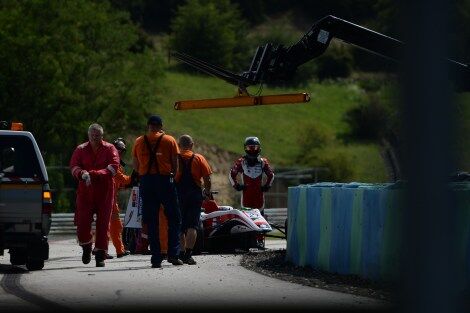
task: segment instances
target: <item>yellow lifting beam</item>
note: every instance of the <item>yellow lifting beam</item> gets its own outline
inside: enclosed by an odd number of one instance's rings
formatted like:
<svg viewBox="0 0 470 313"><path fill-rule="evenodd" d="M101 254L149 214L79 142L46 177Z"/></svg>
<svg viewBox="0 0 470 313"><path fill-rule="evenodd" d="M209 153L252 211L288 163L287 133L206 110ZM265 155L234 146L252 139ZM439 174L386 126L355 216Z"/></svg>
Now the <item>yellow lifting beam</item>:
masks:
<svg viewBox="0 0 470 313"><path fill-rule="evenodd" d="M311 101L308 93L299 93L295 94L283 94L277 95L255 96L251 96L243 95L230 98L203 99L197 100L184 100L175 102L174 106L175 110L185 110L196 109L215 108L238 107L249 106L280 104L297 103L303 103Z"/></svg>

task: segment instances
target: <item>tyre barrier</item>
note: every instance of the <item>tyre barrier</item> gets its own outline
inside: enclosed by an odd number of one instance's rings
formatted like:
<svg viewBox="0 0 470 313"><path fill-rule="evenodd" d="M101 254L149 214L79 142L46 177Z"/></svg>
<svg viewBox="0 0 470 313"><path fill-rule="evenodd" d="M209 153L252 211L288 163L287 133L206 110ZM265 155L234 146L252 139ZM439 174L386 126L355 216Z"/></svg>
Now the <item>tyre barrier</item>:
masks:
<svg viewBox="0 0 470 313"><path fill-rule="evenodd" d="M406 215L405 204L405 189L398 184L367 184L353 183L347 184L320 183L316 184L289 187L288 196L288 215L289 227L287 233L287 260L298 266L309 266L330 272L348 275L355 275L372 280L393 281L399 277L400 243L402 239L401 228L403 219ZM465 282L470 284L470 183L453 183L451 189L456 201L455 209L452 213L456 223L459 269Z"/></svg>

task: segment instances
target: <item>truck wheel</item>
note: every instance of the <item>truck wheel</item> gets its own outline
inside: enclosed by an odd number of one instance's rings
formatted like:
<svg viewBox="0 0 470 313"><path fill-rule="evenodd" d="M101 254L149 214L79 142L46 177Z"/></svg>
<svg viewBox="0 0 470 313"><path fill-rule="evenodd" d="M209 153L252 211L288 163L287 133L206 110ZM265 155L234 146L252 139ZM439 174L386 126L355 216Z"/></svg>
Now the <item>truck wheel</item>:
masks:
<svg viewBox="0 0 470 313"><path fill-rule="evenodd" d="M30 271L41 270L44 266L44 260L40 259L33 258L29 258L26 263L26 268Z"/></svg>
<svg viewBox="0 0 470 313"><path fill-rule="evenodd" d="M10 263L13 265L22 265L26 264L27 258L27 254L26 250L22 249L11 249L9 250L10 256Z"/></svg>

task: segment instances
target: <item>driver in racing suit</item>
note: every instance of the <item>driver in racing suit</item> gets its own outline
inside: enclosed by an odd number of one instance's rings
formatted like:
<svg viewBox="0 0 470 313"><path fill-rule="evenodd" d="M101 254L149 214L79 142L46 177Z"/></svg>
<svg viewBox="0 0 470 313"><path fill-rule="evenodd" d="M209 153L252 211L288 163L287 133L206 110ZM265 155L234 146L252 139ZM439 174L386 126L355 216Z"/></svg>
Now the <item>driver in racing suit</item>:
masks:
<svg viewBox="0 0 470 313"><path fill-rule="evenodd" d="M238 191L242 191L242 196L241 201L242 207L260 209L261 213L264 214L264 192L268 191L272 185L274 177L274 173L269 164L268 159L260 156L261 146L259 139L256 137L247 137L244 143L245 155L236 160L230 171L229 178L232 186ZM241 184L237 180L237 175L241 172ZM266 180L263 185L263 172L266 176Z"/></svg>

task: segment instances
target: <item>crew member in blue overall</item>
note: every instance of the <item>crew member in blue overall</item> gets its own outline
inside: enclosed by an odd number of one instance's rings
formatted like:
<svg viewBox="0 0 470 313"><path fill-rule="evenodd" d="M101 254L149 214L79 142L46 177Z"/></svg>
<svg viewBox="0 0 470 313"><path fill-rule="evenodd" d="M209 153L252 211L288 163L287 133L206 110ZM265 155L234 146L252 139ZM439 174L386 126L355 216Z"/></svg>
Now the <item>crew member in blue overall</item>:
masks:
<svg viewBox="0 0 470 313"><path fill-rule="evenodd" d="M179 240L181 217L178 205L176 188L173 177L178 170L178 158L179 150L178 145L174 137L165 133L162 129L162 119L157 115L149 117L147 124L148 130L146 134L137 138L133 148L133 165L135 170L139 173L140 187L140 191L142 198L142 205L143 221L148 227L148 234L152 256L151 259L152 268L161 268L162 258L159 236L159 209L162 204L168 220L168 253L167 261L175 265L183 265L183 262L178 258L179 246Z"/></svg>

